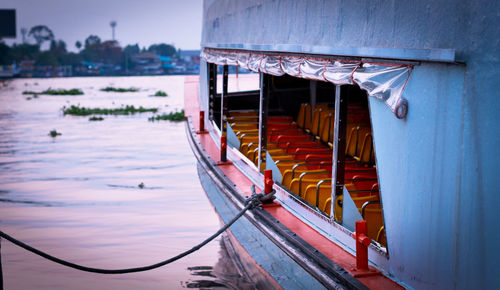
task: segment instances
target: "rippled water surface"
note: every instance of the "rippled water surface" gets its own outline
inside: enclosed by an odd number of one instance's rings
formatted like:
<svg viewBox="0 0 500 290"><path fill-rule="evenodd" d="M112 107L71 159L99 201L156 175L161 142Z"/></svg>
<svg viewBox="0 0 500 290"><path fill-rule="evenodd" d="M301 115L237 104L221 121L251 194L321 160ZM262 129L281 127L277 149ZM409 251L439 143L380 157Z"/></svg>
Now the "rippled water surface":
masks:
<svg viewBox="0 0 500 290"><path fill-rule="evenodd" d="M183 102L184 76L179 76L150 77L72 78L42 79L17 79L2 85L0 89L0 226L2 230L29 244L62 258L89 266L107 268L135 267L158 262L190 248L219 229L219 221L200 185L196 170L196 164L185 135L183 122L175 123L167 121L149 122L150 113L127 116L105 116L102 122L90 122L88 116L63 116L61 107L72 105L113 108L128 105L160 108L160 113L181 110ZM212 271L220 259L225 260L219 241L213 241L197 252L170 265L149 272L123 275L102 275L81 272L58 265L27 252L3 240L1 249L5 289L158 289L187 288L209 286L225 287L223 274L218 276ZM28 100L23 90L41 91L50 88L80 88L86 93L82 96L41 96ZM139 92L131 93L100 92L106 86L141 88ZM151 97L158 89L168 93L169 98ZM54 129L63 134L54 138L48 132Z"/></svg>

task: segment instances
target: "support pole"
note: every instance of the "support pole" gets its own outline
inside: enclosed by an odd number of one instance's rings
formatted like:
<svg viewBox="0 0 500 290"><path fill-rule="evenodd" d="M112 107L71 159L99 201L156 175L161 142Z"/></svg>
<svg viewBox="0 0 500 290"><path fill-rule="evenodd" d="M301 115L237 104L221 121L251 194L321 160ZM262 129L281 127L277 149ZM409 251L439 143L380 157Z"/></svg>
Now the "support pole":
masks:
<svg viewBox="0 0 500 290"><path fill-rule="evenodd" d="M347 97L341 95L341 87L337 85L335 87L335 118L334 127L333 150L332 175L332 185L331 201L331 210L332 222L335 216L334 211L336 197L343 195L345 167L346 130L347 118Z"/></svg>
<svg viewBox="0 0 500 290"><path fill-rule="evenodd" d="M317 81L313 80L310 80L310 96L311 112L314 112L316 104L317 96Z"/></svg>
<svg viewBox="0 0 500 290"><path fill-rule="evenodd" d="M226 126L228 111L228 102L227 98L228 92L228 65L224 65L223 68L223 88L221 96L221 136L226 136Z"/></svg>
<svg viewBox="0 0 500 290"><path fill-rule="evenodd" d="M262 154L267 151L268 116L268 112L270 93L270 84L271 76L261 73L260 76L260 85L259 120L259 135L258 168L260 172L262 164L266 161Z"/></svg>
<svg viewBox="0 0 500 290"><path fill-rule="evenodd" d="M214 120L214 113L215 99L217 91L217 66L216 64L208 63L208 73L209 95L209 119L210 121Z"/></svg>

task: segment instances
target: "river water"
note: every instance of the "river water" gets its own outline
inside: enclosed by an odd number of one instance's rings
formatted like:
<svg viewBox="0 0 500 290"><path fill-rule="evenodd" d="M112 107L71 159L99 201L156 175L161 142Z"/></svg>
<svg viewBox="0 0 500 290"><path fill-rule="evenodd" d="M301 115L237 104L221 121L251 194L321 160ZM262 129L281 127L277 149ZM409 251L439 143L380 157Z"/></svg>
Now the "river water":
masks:
<svg viewBox="0 0 500 290"><path fill-rule="evenodd" d="M196 169L196 164L185 135L184 122L176 123L167 121L149 122L150 113L121 116L103 116L105 120L92 122L87 117L62 115L62 107L72 105L113 108L128 105L160 108L160 113L180 110L183 104L184 76L161 76L157 77L104 77L36 79L16 79L3 84L0 90L0 226L1 230L35 247L61 258L88 266L113 269L148 265L173 256L194 246L216 231L221 225L200 184ZM43 259L3 240L1 244L1 255L5 289L162 289L207 287L222 288L245 284L228 261L219 238L190 256L159 269L141 273L121 275L103 275L82 272L64 267ZM81 96L52 96L44 95L30 99L22 91L41 91L49 88L81 88L85 94ZM137 87L141 91L132 93L116 93L99 91L106 86L123 87ZM169 97L151 97L158 89L167 92ZM54 138L48 132L54 129L63 134Z"/></svg>

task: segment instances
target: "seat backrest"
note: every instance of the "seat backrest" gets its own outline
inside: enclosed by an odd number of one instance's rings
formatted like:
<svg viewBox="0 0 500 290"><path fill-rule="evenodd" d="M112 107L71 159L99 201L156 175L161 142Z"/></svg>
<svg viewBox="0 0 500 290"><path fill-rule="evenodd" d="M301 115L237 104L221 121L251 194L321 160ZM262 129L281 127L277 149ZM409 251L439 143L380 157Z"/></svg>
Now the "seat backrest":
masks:
<svg viewBox="0 0 500 290"><path fill-rule="evenodd" d="M333 135L334 118L334 114L333 112L329 112L326 116L324 121L324 125L322 127L320 131L320 140L323 142L327 143L333 141L333 136L330 141L330 136L332 132Z"/></svg>
<svg viewBox="0 0 500 290"><path fill-rule="evenodd" d="M310 116L310 114L311 106L307 103L302 103L300 107L299 112L297 118L297 126L300 128L304 128L307 116L311 117ZM306 112L309 111L309 113Z"/></svg>

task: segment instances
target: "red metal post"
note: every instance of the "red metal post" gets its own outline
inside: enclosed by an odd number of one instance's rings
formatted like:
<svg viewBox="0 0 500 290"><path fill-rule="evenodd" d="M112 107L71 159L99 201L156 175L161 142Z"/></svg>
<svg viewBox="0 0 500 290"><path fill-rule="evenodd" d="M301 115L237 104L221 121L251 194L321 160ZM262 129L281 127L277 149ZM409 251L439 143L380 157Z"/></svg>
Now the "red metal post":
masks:
<svg viewBox="0 0 500 290"><path fill-rule="evenodd" d="M199 130L200 132L204 132L205 131L204 124L204 111L200 111L199 116Z"/></svg>
<svg viewBox="0 0 500 290"><path fill-rule="evenodd" d="M221 155L220 160L222 162L227 162L227 140L226 136L221 136L221 146L220 150Z"/></svg>
<svg viewBox="0 0 500 290"><path fill-rule="evenodd" d="M274 183L272 177L272 170L265 170L264 173L264 186L265 184L264 190L265 194L267 194L271 193L273 186Z"/></svg>
<svg viewBox="0 0 500 290"><path fill-rule="evenodd" d="M195 132L198 134L206 134L209 132L205 130L204 126L204 122L205 116L204 111L200 111L199 114L199 130Z"/></svg>
<svg viewBox="0 0 500 290"><path fill-rule="evenodd" d="M355 227L356 253L356 264L357 270L368 270L368 246L370 245L371 241L367 234L367 223L365 220L356 221Z"/></svg>

